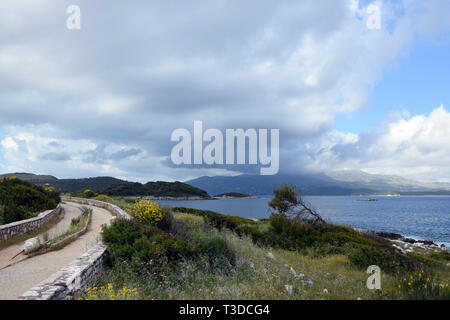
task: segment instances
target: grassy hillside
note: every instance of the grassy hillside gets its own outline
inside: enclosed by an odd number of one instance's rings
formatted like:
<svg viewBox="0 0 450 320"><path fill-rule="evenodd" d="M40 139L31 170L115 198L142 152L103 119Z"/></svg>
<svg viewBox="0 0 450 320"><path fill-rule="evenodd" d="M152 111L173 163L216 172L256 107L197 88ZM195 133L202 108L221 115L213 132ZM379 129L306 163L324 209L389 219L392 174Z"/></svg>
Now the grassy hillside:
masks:
<svg viewBox="0 0 450 320"><path fill-rule="evenodd" d="M55 187L65 192L81 192L87 189L94 190L102 190L110 187L116 185L132 184L133 183L119 179L111 177L96 177L92 178L68 179L60 179L54 183Z"/></svg>
<svg viewBox="0 0 450 320"><path fill-rule="evenodd" d="M269 219L257 221L202 210L183 208L166 209L162 210L165 218L153 224L116 219L110 227L105 227L102 236L108 247L107 261L110 269L96 287L88 289L82 298L91 299L252 299L256 300L277 299L450 299L449 283L450 279L449 253L428 253L419 251L406 255L396 251L388 241L363 235L347 227L328 224L310 224L274 215ZM374 264L381 267L382 290L370 290L366 287L367 267Z"/></svg>
<svg viewBox="0 0 450 320"><path fill-rule="evenodd" d="M196 197L209 198L209 195L205 191L181 182L166 182L159 181L155 182L149 182L145 184L137 183L130 183L110 186L110 187L101 191L101 193L111 196L144 196L167 197Z"/></svg>
<svg viewBox="0 0 450 320"><path fill-rule="evenodd" d="M23 181L14 176L9 178L4 177L0 181L0 224L5 224L37 216L40 212L55 208L58 202L60 202L59 193L52 188L45 189L42 187L34 185L29 182Z"/></svg>

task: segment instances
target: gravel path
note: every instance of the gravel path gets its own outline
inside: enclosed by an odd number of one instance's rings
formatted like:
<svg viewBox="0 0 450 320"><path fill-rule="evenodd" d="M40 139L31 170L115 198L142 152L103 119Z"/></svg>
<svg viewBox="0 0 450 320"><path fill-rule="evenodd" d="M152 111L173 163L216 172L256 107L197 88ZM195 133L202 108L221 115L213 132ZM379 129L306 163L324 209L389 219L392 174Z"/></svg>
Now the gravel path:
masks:
<svg viewBox="0 0 450 320"><path fill-rule="evenodd" d="M78 258L90 248L97 243L101 229L101 225L109 223L112 218L110 212L104 209L96 207L91 207L93 210L91 225L88 231L73 242L58 251L53 251L26 259L19 260L19 257L13 260L14 264L5 268L4 267L11 263L10 259L21 250L23 243L11 246L0 251L0 300L6 300L15 299L30 288L36 285L67 265L72 261ZM73 203L62 204L65 210L65 216L63 220L50 230L51 233L60 233L71 221L73 217L79 216L82 212L78 209L84 205Z"/></svg>

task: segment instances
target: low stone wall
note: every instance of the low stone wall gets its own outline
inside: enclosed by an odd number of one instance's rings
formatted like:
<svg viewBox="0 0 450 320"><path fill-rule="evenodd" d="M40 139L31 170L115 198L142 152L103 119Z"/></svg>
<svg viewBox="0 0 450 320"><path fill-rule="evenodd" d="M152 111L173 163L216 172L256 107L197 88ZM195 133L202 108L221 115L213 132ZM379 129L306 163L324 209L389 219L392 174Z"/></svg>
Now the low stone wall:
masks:
<svg viewBox="0 0 450 320"><path fill-rule="evenodd" d="M106 202L96 200L81 198L62 196L61 199L63 201L72 202L76 202L76 203L99 207L109 210L112 214L120 218L131 219L131 216L127 214L127 213L117 206Z"/></svg>
<svg viewBox="0 0 450 320"><path fill-rule="evenodd" d="M88 286L92 284L101 276L104 271L104 258L106 246L101 243L99 243L79 258L72 262L66 267L56 273L49 278L26 292L17 299L22 300L60 300L65 299L70 296L77 296L78 292L85 290Z"/></svg>
<svg viewBox="0 0 450 320"><path fill-rule="evenodd" d="M7 240L15 236L20 234L24 234L30 231L40 228L46 224L52 218L61 214L63 210L62 206L59 204L56 208L52 210L48 210L39 214L37 217L25 220L19 221L4 225L0 226L0 242Z"/></svg>
<svg viewBox="0 0 450 320"><path fill-rule="evenodd" d="M25 293L18 300L59 300L72 296L76 297L79 292L84 290L96 282L105 270L104 258L105 258L106 247L103 243L99 243L79 258L69 264L69 265ZM108 203L95 200L69 197L62 197L62 201L72 202L99 207L106 209L119 218L128 219L132 219L129 215L117 206Z"/></svg>

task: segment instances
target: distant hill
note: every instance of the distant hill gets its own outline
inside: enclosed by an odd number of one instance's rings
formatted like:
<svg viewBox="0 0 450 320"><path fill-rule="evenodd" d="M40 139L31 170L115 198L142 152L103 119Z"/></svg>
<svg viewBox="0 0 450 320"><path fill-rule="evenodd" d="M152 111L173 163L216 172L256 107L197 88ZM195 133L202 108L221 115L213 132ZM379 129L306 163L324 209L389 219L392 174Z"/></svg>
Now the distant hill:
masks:
<svg viewBox="0 0 450 320"><path fill-rule="evenodd" d="M111 177L100 177L73 179L59 179L50 175L38 175L30 173L10 173L1 175L0 178L5 177L10 177L15 176L20 179L34 184L46 187L53 187L64 192L79 193L87 189L100 193L112 196L142 196L169 197L193 197L210 198L207 192L190 185L180 182L150 182L143 184L135 182L131 182Z"/></svg>
<svg viewBox="0 0 450 320"><path fill-rule="evenodd" d="M113 185L106 189L99 191L100 193L112 196L143 196L166 197L194 197L209 198L208 193L203 190L181 182L166 182L159 181L155 182L149 182L145 184L137 183L130 183Z"/></svg>
<svg viewBox="0 0 450 320"><path fill-rule="evenodd" d="M6 177L11 178L9 177L15 176L19 179L25 181L38 185L43 185L49 183L49 184L57 181L59 180L55 177L51 175L38 175L30 173L6 173L8 174L4 174L0 175L0 178Z"/></svg>
<svg viewBox="0 0 450 320"><path fill-rule="evenodd" d="M22 180L30 182L37 185L47 186L51 186L55 188L64 192L81 192L87 189L96 190L100 190L105 189L111 186L119 184L133 184L130 182L115 178L111 177L97 177L91 178L69 179L59 179L53 176L49 175L38 175L30 173L9 173L7 174L0 175L0 178L4 177L8 177L15 176Z"/></svg>
<svg viewBox="0 0 450 320"><path fill-rule="evenodd" d="M336 171L331 172L312 174L290 175L279 174L272 176L251 175L202 177L185 182L191 185L205 190L210 194L218 194L230 192L235 192L253 195L265 195L272 194L273 189L284 183L295 185L301 190L303 195L352 195L389 194L434 195L450 195L450 184L424 183L415 181L396 176L373 175L360 171Z"/></svg>
<svg viewBox="0 0 450 320"><path fill-rule="evenodd" d="M345 170L343 171L334 171L326 172L325 175L337 181L356 184L361 187L377 190L395 190L399 192L434 192L450 191L450 184L440 183L426 183L404 178L396 175L390 175L370 174L363 171L355 170Z"/></svg>

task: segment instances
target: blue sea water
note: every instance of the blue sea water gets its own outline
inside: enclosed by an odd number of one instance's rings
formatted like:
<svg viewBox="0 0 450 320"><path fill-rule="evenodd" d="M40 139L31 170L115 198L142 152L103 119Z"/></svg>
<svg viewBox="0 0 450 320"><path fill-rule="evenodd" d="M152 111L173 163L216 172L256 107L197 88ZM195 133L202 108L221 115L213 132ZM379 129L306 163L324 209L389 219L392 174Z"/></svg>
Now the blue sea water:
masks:
<svg viewBox="0 0 450 320"><path fill-rule="evenodd" d="M357 228L377 230L396 233L416 239L432 240L438 244L444 244L450 248L450 197L444 196L404 196L396 197L378 196L372 197L379 201L371 202L356 201L364 198L356 196L310 196L305 197L321 214L328 221L338 224L344 224ZM205 200L195 200L159 201L161 205L178 206L210 210L222 213L256 219L270 217L269 208L267 204L271 197L266 195L256 198Z"/></svg>

